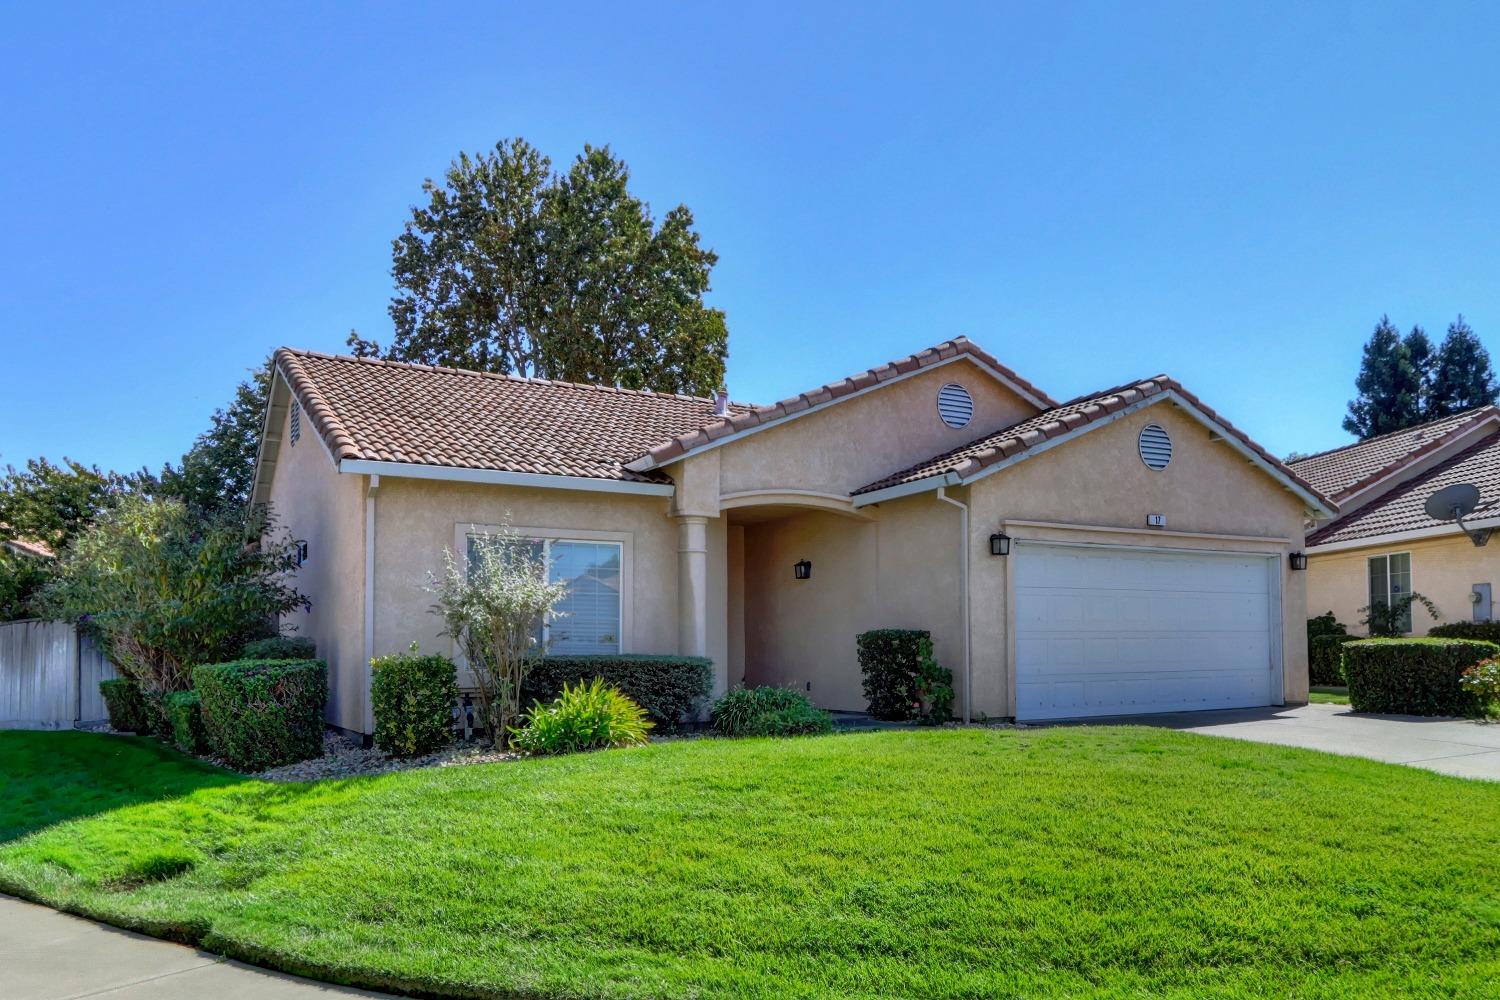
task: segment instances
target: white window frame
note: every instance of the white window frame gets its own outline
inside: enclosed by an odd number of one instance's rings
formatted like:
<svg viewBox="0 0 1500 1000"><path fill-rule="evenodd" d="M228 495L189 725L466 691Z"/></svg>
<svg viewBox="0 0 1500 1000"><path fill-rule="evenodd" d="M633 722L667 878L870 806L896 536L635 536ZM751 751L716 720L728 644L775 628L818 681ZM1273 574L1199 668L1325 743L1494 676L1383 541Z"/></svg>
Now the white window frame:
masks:
<svg viewBox="0 0 1500 1000"><path fill-rule="evenodd" d="M455 525L454 550L463 561L465 573L468 569L468 536L478 534L495 534L510 532L524 539L544 542L545 557L550 571L550 543L554 541L614 543L620 545L621 561L620 624L618 640L618 653L623 654L634 652L635 640L633 609L633 533L625 532L498 525L475 523L459 523ZM544 624L544 641L550 640L551 622Z"/></svg>
<svg viewBox="0 0 1500 1000"><path fill-rule="evenodd" d="M1366 556L1366 583L1367 601L1373 602L1374 597L1370 593L1370 564L1376 560L1384 560L1386 564L1385 576L1386 580L1386 595L1385 600L1388 607L1393 603L1391 595L1391 576L1389 560L1393 557L1406 556L1408 567L1407 572L1409 587L1406 597L1415 592L1414 579L1414 568L1410 551L1402 551ZM1415 628L1415 614L1410 606L1407 611L1408 625L1402 634L1411 634Z"/></svg>

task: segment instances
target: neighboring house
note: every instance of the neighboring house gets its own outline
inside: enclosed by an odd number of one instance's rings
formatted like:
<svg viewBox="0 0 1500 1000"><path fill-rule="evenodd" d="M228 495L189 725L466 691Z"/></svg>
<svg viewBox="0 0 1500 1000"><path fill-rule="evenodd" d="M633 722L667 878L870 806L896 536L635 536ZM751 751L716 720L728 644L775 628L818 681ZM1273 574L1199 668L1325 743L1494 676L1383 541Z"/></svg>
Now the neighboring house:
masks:
<svg viewBox="0 0 1500 1000"><path fill-rule="evenodd" d="M1491 587L1500 573L1500 542L1478 548L1454 521L1429 518L1424 509L1427 499L1445 486L1466 482L1479 488L1481 504L1465 523L1478 532L1500 525L1500 409L1487 406L1299 460L1290 467L1339 506L1340 516L1317 527L1308 537L1307 606L1312 615L1331 610L1340 621L1360 633L1361 610L1379 600L1391 604L1414 591L1435 602L1444 622L1491 619ZM1421 605L1414 605L1405 625L1412 634L1422 635L1436 622Z"/></svg>
<svg viewBox="0 0 1500 1000"><path fill-rule="evenodd" d="M7 539L0 539L0 546L6 550L13 553L34 558L49 559L54 557L54 553L50 546L39 540L20 538L11 538ZM4 529L5 525L0 525L0 529Z"/></svg>
<svg viewBox="0 0 1500 1000"><path fill-rule="evenodd" d="M369 733L368 660L419 643L426 650L453 652L423 587L450 549L467 559L470 537L504 522L538 543L555 578L577 580L562 632L569 652L671 652L712 658L717 692L737 684L794 686L828 709L864 709L855 634L881 626L930 630L938 660L953 670L959 712L977 717L1052 718L1301 702L1307 694L1303 574L1290 572L1288 555L1302 548L1305 518L1333 516L1326 498L1165 375L1059 403L963 338L765 407L280 349L253 492L310 548L297 580L313 606L290 620L331 662L330 722Z"/></svg>

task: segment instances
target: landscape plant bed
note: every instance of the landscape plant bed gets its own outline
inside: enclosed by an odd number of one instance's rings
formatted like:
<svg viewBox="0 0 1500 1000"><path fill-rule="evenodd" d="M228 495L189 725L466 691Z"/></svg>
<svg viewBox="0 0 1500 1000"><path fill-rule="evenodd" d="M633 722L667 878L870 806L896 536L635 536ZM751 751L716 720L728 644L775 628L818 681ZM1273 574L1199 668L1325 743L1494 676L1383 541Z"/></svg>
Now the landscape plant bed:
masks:
<svg viewBox="0 0 1500 1000"><path fill-rule="evenodd" d="M77 733L0 732L0 890L278 968L372 987L460 997L965 997L980 996L1357 997L1486 995L1499 975L1500 786L1335 755L1138 727L895 731L770 740L691 740L491 766L435 768L350 780L275 785L210 767L154 742Z"/></svg>

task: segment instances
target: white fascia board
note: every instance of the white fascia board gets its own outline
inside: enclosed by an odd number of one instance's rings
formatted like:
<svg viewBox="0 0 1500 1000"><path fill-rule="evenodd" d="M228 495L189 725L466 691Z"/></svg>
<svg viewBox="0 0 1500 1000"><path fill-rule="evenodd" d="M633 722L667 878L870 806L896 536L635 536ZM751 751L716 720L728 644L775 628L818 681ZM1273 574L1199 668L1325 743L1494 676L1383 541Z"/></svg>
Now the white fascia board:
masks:
<svg viewBox="0 0 1500 1000"><path fill-rule="evenodd" d="M441 466L416 463L344 459L338 463L338 472L345 474L381 475L390 477L584 491L663 496L671 496L676 488L670 484L641 483L582 477L511 472L507 471Z"/></svg>
<svg viewBox="0 0 1500 1000"><path fill-rule="evenodd" d="M959 354L951 358L878 382L859 390L730 434L689 450L662 463L657 462L648 454L625 464L626 470L644 472L677 462L785 423L849 401L866 394L957 362L967 361L979 368L1028 402L1042 410L1052 408L1053 404L1038 398L991 366L968 354Z"/></svg>
<svg viewBox="0 0 1500 1000"><path fill-rule="evenodd" d="M854 507L859 508L919 493L932 491L945 486L960 485L960 478L956 472L949 472L887 487L864 494L857 495L850 498Z"/></svg>
<svg viewBox="0 0 1500 1000"><path fill-rule="evenodd" d="M265 502L270 488L269 478L278 458L268 454L268 445L275 448L278 455L282 443L281 436L272 434L274 419L278 413L284 413L292 396L289 384L282 374L279 365L273 365L272 384L267 396L267 404L263 419L252 483L252 505Z"/></svg>
<svg viewBox="0 0 1500 1000"><path fill-rule="evenodd" d="M1304 551L1311 556L1365 548L1382 547L1425 539L1464 534L1462 529L1455 523L1370 536L1309 546ZM1466 525L1471 529L1478 530L1500 527L1500 516L1467 521Z"/></svg>

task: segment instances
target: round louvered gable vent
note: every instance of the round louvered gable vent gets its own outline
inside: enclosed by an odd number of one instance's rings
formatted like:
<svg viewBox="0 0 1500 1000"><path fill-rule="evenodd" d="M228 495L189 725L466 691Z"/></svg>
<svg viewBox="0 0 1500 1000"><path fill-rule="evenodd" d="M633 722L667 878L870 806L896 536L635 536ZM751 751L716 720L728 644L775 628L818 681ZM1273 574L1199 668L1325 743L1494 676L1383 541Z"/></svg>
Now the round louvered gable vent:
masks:
<svg viewBox="0 0 1500 1000"><path fill-rule="evenodd" d="M940 418L949 428L960 429L970 424L973 414L973 400L969 393L963 386L949 383L939 390L937 402Z"/></svg>
<svg viewBox="0 0 1500 1000"><path fill-rule="evenodd" d="M1158 425L1150 424L1141 430L1138 441L1138 448L1141 459L1146 466L1154 470L1163 470L1172 459L1172 442L1166 431Z"/></svg>

